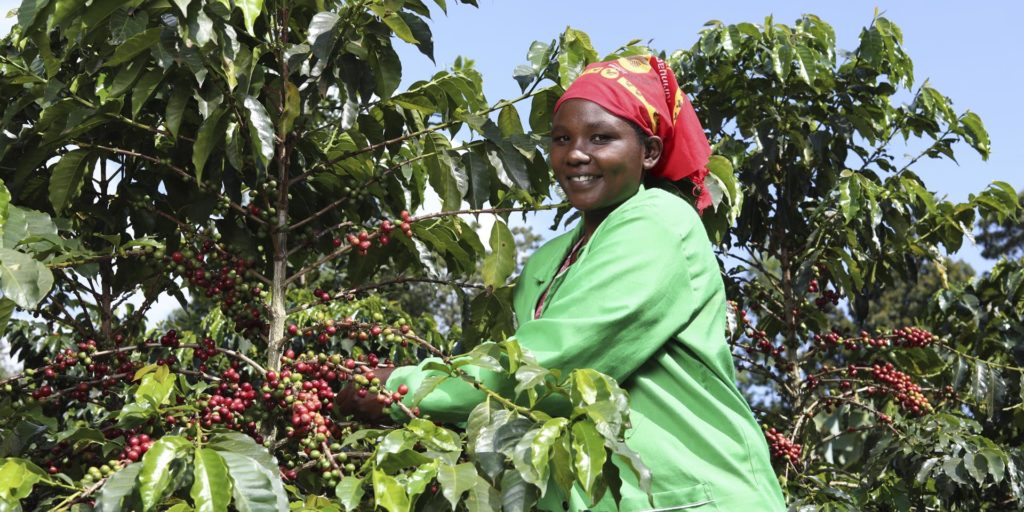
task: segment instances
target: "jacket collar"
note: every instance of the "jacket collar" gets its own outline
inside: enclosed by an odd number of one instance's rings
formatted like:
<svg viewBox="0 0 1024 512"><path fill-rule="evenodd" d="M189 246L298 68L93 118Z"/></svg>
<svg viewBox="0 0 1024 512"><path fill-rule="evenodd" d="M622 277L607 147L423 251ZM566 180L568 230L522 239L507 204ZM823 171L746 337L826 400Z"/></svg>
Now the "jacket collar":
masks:
<svg viewBox="0 0 1024 512"><path fill-rule="evenodd" d="M548 259L545 264L536 266L530 275L538 284L545 283L552 279L561 265L570 250L582 235L583 222L581 217L568 234L557 237L548 243L552 245L549 249L553 257ZM638 191L608 215L610 219L623 206L637 199L646 190L643 184L640 184ZM596 237L600 230L600 226L592 237ZM602 224L609 222L607 217Z"/></svg>

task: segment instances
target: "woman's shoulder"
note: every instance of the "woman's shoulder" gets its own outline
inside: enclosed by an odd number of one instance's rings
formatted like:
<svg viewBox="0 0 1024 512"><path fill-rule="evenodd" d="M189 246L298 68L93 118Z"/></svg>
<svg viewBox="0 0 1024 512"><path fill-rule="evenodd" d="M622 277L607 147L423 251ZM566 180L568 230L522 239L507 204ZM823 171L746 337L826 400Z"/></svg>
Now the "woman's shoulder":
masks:
<svg viewBox="0 0 1024 512"><path fill-rule="evenodd" d="M693 206L677 195L663 188L645 188L639 191L636 196L623 205L624 210L637 209L641 209L648 210L652 209L666 212L675 217L688 217L699 218L696 211Z"/></svg>
<svg viewBox="0 0 1024 512"><path fill-rule="evenodd" d="M637 223L649 226L658 230L670 232L680 235L691 236L697 233L704 233L702 222L694 207L678 196L668 191L658 188L645 188L613 212L606 221L610 227L617 225L635 227Z"/></svg>

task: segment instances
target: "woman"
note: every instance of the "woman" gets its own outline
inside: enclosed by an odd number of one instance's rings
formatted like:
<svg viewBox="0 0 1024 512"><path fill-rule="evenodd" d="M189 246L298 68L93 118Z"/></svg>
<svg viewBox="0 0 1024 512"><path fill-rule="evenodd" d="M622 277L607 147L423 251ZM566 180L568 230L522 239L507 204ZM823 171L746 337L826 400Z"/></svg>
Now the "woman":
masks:
<svg viewBox="0 0 1024 512"><path fill-rule="evenodd" d="M630 394L632 426L626 442L653 472L654 510L778 511L786 508L770 462L766 443L749 407L736 387L732 358L725 340L725 296L719 268L696 210L681 199L665 190L643 187L644 178L690 179L695 183L699 210L710 204L710 197L703 185L710 148L698 120L668 67L657 57L632 57L589 65L556 104L551 135L550 160L556 177L574 207L582 212L583 220L571 231L548 242L529 259L516 287L514 305L519 324L515 337L543 366L568 370L581 367L594 368L617 379ZM422 411L441 421L463 421L482 396L463 381L449 380L419 403ZM650 504L628 469L622 468L622 510L650 510ZM540 506L551 509L585 510L590 504L578 493L565 498L550 488ZM404 383L414 390L428 374L417 367L397 368L386 383L391 390ZM615 510L609 495L592 510Z"/></svg>

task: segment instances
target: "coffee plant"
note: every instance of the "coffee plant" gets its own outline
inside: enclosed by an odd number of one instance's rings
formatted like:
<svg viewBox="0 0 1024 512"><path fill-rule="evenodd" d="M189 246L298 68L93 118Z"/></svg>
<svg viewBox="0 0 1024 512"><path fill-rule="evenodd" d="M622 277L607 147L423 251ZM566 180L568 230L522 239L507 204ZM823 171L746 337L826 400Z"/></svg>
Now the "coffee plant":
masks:
<svg viewBox="0 0 1024 512"><path fill-rule="evenodd" d="M0 381L0 510L529 510L551 485L579 488L596 501L619 488L613 459L625 461L643 485L651 473L628 447L628 395L599 371L545 369L513 340L510 278L516 266L510 214L558 208L543 150L552 106L564 88L598 55L584 33L569 29L550 43L535 42L514 74L523 95L489 103L471 59L400 89L403 67L393 45L410 44L432 59L431 8L419 0L288 1L23 0L13 32L0 42L0 228L0 327L25 370ZM829 25L808 15L794 25L710 24L693 47L667 55L693 99L715 149L709 181L716 203L703 219L720 252L735 321L728 335L791 503L813 509L1017 509L1024 501L1020 420L1024 279L1020 262L1006 261L974 282L948 282L916 324L857 330L879 293L915 276L925 262L943 268L942 248L955 252L978 218L1018 219L1017 191L999 182L958 205L934 196L912 169L921 158L951 158L961 143L987 155L988 141L982 123L926 83L916 87L898 27L881 17L864 29L857 50L840 53ZM415 405L444 379L474 379L474 367L507 374L515 390L488 389L464 425L437 424ZM393 291L413 287L464 300L460 325L440 326L430 311L414 315ZM437 374L420 389L388 388L389 369L431 357ZM162 294L177 298L183 311L152 329L146 319ZM574 407L568 417L551 417L538 405L549 395L564 395ZM467 217L494 215L488 252ZM896 143L922 143L921 155L899 159ZM893 95L911 90L912 102L896 106ZM614 55L652 51L628 44Z"/></svg>

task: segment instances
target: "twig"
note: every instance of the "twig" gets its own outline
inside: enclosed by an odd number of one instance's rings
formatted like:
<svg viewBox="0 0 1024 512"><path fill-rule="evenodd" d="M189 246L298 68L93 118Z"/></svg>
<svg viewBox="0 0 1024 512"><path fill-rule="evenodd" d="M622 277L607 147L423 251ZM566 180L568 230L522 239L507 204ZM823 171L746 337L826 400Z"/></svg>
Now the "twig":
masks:
<svg viewBox="0 0 1024 512"><path fill-rule="evenodd" d="M428 283L449 285L454 287L467 288L484 289L486 286L476 283L449 281L439 279L407 277L399 277L390 280L374 283L367 284L339 292L332 296L332 300L345 300L354 295L365 291L399 284L410 283ZM323 302L313 302L297 306L288 310L289 315L321 305Z"/></svg>

